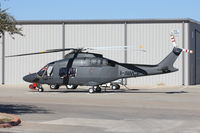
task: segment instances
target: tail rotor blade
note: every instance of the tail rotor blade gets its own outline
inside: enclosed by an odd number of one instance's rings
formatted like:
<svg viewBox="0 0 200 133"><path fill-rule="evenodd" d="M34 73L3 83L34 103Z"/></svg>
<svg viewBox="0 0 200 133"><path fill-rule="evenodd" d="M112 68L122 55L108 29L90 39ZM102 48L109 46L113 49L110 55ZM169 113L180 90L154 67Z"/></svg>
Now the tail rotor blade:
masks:
<svg viewBox="0 0 200 133"><path fill-rule="evenodd" d="M177 46L174 35L172 33L170 36L172 43L174 47L178 47Z"/></svg>
<svg viewBox="0 0 200 133"><path fill-rule="evenodd" d="M184 52L192 54L194 52L192 50L188 49L182 49Z"/></svg>
<svg viewBox="0 0 200 133"><path fill-rule="evenodd" d="M172 34L171 33L170 38L174 47L178 47L177 46L174 35ZM183 52L191 54L193 53L193 51L189 49L179 48L182 49Z"/></svg>

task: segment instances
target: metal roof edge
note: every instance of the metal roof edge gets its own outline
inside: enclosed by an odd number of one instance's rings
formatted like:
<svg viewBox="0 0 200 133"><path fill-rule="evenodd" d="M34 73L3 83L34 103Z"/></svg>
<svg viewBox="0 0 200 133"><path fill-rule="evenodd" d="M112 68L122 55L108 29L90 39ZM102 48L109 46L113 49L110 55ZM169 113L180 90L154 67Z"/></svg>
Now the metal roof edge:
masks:
<svg viewBox="0 0 200 133"><path fill-rule="evenodd" d="M197 21L189 18L178 18L174 19L114 19L108 20L110 19L106 19L102 20L104 19L88 20L90 19L86 20L17 20L17 24L64 24L62 23L67 24L98 24L96 23L100 24L115 23L117 24L118 22L119 24L122 23L180 23L184 22L187 23L191 22L193 23L200 24L200 22Z"/></svg>

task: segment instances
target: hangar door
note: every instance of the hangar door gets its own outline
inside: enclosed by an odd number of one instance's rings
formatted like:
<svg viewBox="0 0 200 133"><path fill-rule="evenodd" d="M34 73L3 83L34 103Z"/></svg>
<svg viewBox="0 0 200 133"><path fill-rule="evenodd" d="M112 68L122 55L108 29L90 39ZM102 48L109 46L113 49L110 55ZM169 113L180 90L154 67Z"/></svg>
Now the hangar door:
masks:
<svg viewBox="0 0 200 133"><path fill-rule="evenodd" d="M196 84L200 84L200 51L199 53L200 49L200 32L196 30L195 35L195 47L196 45L195 52L195 65L196 63L195 70L196 68L195 72L196 70L195 76L195 80Z"/></svg>

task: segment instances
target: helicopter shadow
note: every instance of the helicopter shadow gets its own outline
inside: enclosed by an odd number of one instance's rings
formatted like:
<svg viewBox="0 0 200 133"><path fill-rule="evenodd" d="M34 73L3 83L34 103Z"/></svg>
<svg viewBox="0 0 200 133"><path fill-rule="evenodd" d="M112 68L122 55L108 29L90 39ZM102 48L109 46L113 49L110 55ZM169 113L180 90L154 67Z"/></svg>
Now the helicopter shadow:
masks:
<svg viewBox="0 0 200 133"><path fill-rule="evenodd" d="M105 91L105 93L139 93L137 94L141 93L141 94L143 93L146 94L144 93L149 94L178 94L189 93L186 91L155 91L147 90L149 91L141 90L137 89L139 90L134 89L132 90L133 89L129 90L122 90L112 91L114 90L109 91Z"/></svg>
<svg viewBox="0 0 200 133"><path fill-rule="evenodd" d="M189 93L186 91L181 91L183 90L179 91L157 91L146 89L121 89L117 90L107 89L102 89L101 93L145 93L149 94L147 93L152 94L180 94ZM88 93L88 90L85 90L77 89L75 90L48 90L41 93ZM30 91L33 92L38 92L36 91ZM93 93L96 94L101 94L99 93Z"/></svg>

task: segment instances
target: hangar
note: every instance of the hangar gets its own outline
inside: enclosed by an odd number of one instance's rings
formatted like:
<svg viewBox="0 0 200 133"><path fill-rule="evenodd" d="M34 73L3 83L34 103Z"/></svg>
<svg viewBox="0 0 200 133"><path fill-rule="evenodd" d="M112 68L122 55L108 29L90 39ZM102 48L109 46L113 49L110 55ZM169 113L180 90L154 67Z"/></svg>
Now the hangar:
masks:
<svg viewBox="0 0 200 133"><path fill-rule="evenodd" d="M180 71L168 74L133 78L125 80L125 83L130 86L139 85L156 85L160 84L167 85L194 85L200 83L200 51L200 27L200 23L191 19L146 19L142 20L78 20L32 21L18 21L18 25L22 27L24 36L14 35L15 40L7 33L0 39L0 50L2 53L0 56L0 78L1 84L21 84L25 82L21 78L28 73L36 72L49 62L63 58L65 52L51 54L27 56L21 57L5 58L5 56L33 52L43 51L49 49L77 47L88 47L117 46L130 46L136 49L140 46L147 51L145 52L141 52L133 49L109 50L99 50L91 51L103 54L106 57L121 62L139 64L157 64L172 50L172 46L170 38L170 33L173 32L175 36L177 44L181 47L193 50L193 54L182 53L174 65Z"/></svg>

